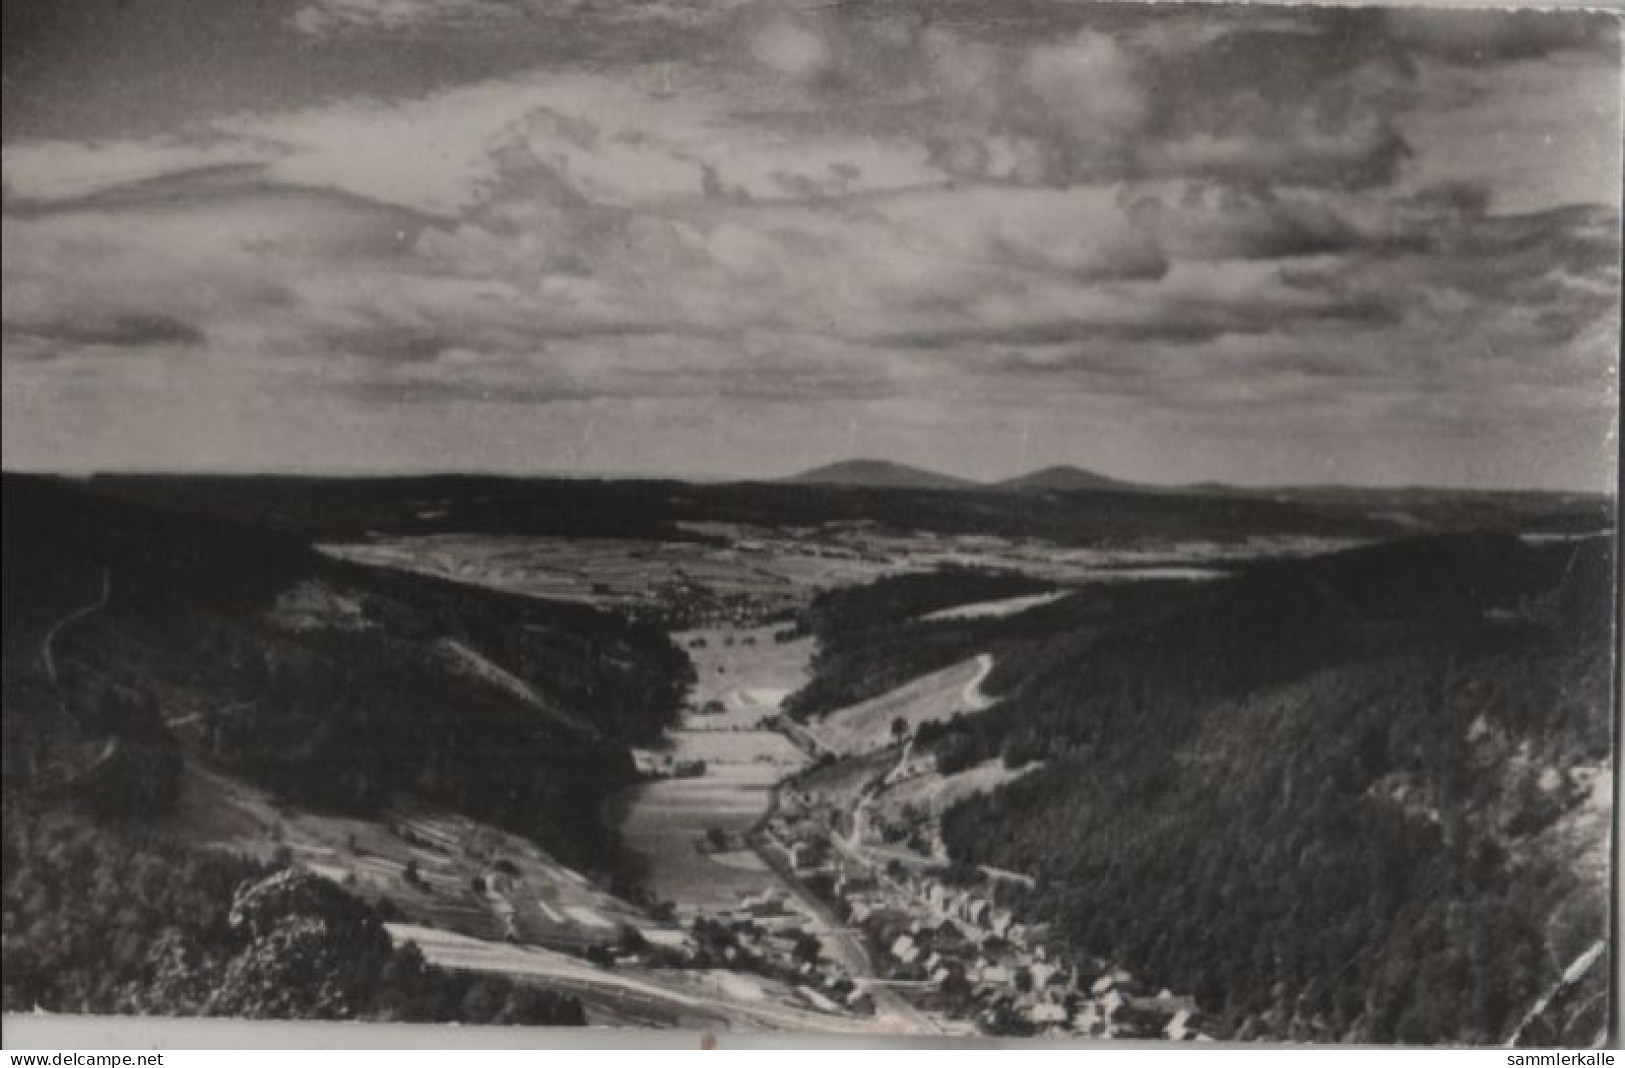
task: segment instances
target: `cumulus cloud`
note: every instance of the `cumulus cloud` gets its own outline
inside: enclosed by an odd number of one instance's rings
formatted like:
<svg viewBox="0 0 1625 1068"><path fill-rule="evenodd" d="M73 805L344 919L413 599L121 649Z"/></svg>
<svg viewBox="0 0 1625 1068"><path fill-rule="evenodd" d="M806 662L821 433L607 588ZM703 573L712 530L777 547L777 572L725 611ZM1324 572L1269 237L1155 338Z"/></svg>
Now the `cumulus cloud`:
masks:
<svg viewBox="0 0 1625 1068"><path fill-rule="evenodd" d="M1622 181L1619 124L1621 69L1618 60L1607 61L1591 53L1569 53L1550 60L1528 58L1490 65L1458 65L1426 58L1418 63L1417 89L1429 105L1410 108L1397 119L1405 138L1419 147L1400 186L1414 188L1448 182L1468 182L1484 189L1495 211L1522 213L1578 203L1617 204Z"/></svg>
<svg viewBox="0 0 1625 1068"><path fill-rule="evenodd" d="M1319 18L1265 12L1257 17L1220 14L1193 28L1185 15L1169 15L1170 32L1107 31L1086 24L1021 36L983 37L961 27L878 18L841 21L798 14L752 22L751 46L776 73L801 81L827 108L844 107L853 121L923 139L938 166L957 178L1059 186L1148 175L1360 188L1392 182L1413 154L1395 120L1414 100L1413 71L1403 52L1382 46L1367 24L1336 13ZM769 61L775 47L786 52L779 62Z"/></svg>
<svg viewBox="0 0 1625 1068"><path fill-rule="evenodd" d="M809 81L818 77L829 69L832 58L823 34L787 15L773 18L752 32L749 39L750 53L759 62L775 72L797 80Z"/></svg>
<svg viewBox="0 0 1625 1068"><path fill-rule="evenodd" d="M996 20L843 5L702 10L685 2L538 11L480 0L312 0L300 29L317 36L448 34L524 15L603 27L638 18L680 23L696 33L666 59L543 69L456 86L219 117L160 140L8 142L3 270L8 407L91 381L149 391L188 375L240 422L279 435L260 397L342 418L386 457L415 419L459 419L567 452L592 439L594 420L638 415L698 449L701 431L745 456L773 447L758 426L874 421L950 443L966 424L1040 423L1061 444L1069 422L1193 428L1219 449L1242 411L1260 442L1379 430L1417 443L1478 416L1536 425L1568 410L1594 429L1605 419L1582 388L1605 377L1619 279L1616 211L1571 205L1617 195L1617 165L1581 167L1582 146L1617 132L1617 104L1577 110L1609 70L1589 28L1542 33L1540 47L1507 45L1502 23L1462 23L1472 47L1454 53L1420 24L1378 13L1049 7ZM545 407L552 430L531 429L521 414ZM315 420L297 456L330 437ZM130 423L122 448L159 436Z"/></svg>
<svg viewBox="0 0 1625 1068"><path fill-rule="evenodd" d="M1113 37L1086 30L1068 40L1054 44L1039 44L1024 59L1020 74L1025 87L1030 90L1059 124L1080 141L1119 137L1140 129L1151 109L1135 61Z"/></svg>
<svg viewBox="0 0 1625 1068"><path fill-rule="evenodd" d="M1484 64L1543 57L1562 52L1591 51L1618 61L1621 23L1616 15L1598 11L1525 11L1396 9L1383 12L1388 35L1412 51L1464 64Z"/></svg>
<svg viewBox="0 0 1625 1068"><path fill-rule="evenodd" d="M680 27L714 21L743 0L650 0L621 4L592 3L588 0L303 0L288 17L288 23L295 31L314 38L355 37L398 41L438 34L510 32L535 23L568 27L571 23L622 27L647 25Z"/></svg>
<svg viewBox="0 0 1625 1068"><path fill-rule="evenodd" d="M315 36L350 33L444 32L455 29L498 25L524 17L528 4L521 0L306 0L289 17L290 24L299 32Z"/></svg>
<svg viewBox="0 0 1625 1068"><path fill-rule="evenodd" d="M1351 212L1341 211L1331 198L1288 192L1277 193L1251 186L1235 186L1205 181L1187 180L1144 184L1131 196L1130 211L1143 227L1156 234L1167 254L1184 260L1219 261L1230 259L1286 259L1327 255L1389 241L1415 240L1373 221L1360 219Z"/></svg>
<svg viewBox="0 0 1625 1068"><path fill-rule="evenodd" d="M308 351L309 344L290 342L312 328L300 299L301 288L376 271L399 257L426 220L412 213L336 192L269 186L254 171L234 171L151 180L9 215L3 230L3 289L6 341L30 338L32 356L70 356L85 345L109 348L214 342L232 358L248 361L278 350L272 339L281 339L285 350Z"/></svg>
<svg viewBox="0 0 1625 1068"><path fill-rule="evenodd" d="M7 145L0 164L8 210L89 196L113 187L127 187L145 180L166 179L178 173L207 173L237 165L251 165L264 162L274 151L268 146L234 138L216 137L192 141L170 138L147 141L115 141L89 142L50 140Z"/></svg>
<svg viewBox="0 0 1625 1068"><path fill-rule="evenodd" d="M1427 246L1363 258L1323 271L1308 271L1292 275L1295 284L1325 292L1364 293L1404 309L1417 332L1476 342L1480 357L1532 362L1531 366L1562 366L1531 358L1531 354L1562 352L1584 334L1599 336L1615 323L1620 273L1620 250L1617 215L1605 209L1579 207L1530 215L1436 217Z"/></svg>

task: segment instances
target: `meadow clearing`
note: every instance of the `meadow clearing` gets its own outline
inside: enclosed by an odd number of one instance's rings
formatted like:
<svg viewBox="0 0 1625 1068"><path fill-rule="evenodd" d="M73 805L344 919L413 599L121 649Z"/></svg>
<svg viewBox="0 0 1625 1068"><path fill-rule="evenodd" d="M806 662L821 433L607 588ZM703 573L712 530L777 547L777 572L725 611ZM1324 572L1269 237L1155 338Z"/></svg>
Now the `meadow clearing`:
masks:
<svg viewBox="0 0 1625 1068"><path fill-rule="evenodd" d="M678 933L629 903L602 890L523 837L421 801L401 802L372 819L281 806L264 790L190 763L180 801L165 821L167 828L208 846L269 860L283 853L300 867L328 878L373 901L387 900L404 919L495 940L508 938L575 949L614 942L624 927L635 927L653 942Z"/></svg>
<svg viewBox="0 0 1625 1068"><path fill-rule="evenodd" d="M775 640L782 626L725 627L681 631L673 636L695 662L697 682L682 718L682 728L670 731L660 755L678 761L704 761L705 771L698 777L662 779L634 786L617 804L625 844L639 859L639 876L653 896L673 902L680 914L733 905L741 894L779 886L779 879L746 850L702 853L695 845L713 829L733 837L750 830L768 809L775 784L803 767L807 758L781 732L759 728L762 718L777 714L782 698L804 683L812 650L812 639Z"/></svg>
<svg viewBox="0 0 1625 1068"><path fill-rule="evenodd" d="M990 707L993 701L980 690L980 684L992 667L992 656L983 654L920 677L876 697L826 715L808 724L805 729L827 750L845 756L869 752L895 743L894 726L901 722L909 733L926 723L945 720L957 713L977 712Z"/></svg>

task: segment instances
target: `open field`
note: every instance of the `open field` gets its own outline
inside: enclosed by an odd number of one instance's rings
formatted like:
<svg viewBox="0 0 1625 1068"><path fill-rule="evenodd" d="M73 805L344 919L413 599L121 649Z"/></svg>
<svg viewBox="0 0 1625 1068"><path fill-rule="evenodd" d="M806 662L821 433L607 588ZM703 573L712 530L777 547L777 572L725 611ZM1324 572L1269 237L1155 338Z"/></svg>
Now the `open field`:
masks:
<svg viewBox="0 0 1625 1068"><path fill-rule="evenodd" d="M909 777L890 786L878 795L873 806L877 815L885 819L897 819L906 805L930 817L938 818L950 807L976 794L988 793L1000 786L1038 769L1041 765L1035 762L1018 769L1006 768L1001 760L989 760L951 775L944 776L934 771Z"/></svg>
<svg viewBox="0 0 1625 1068"><path fill-rule="evenodd" d="M749 830L766 810L773 787L803 764L804 756L779 733L768 731L672 731L673 752L677 759L706 761L706 773L701 777L659 780L634 786L619 804L624 813L620 826L627 847L641 859L643 882L656 897L672 901L681 912L733 905L740 894L777 886L776 876L753 865L739 864L728 853L714 857L701 853L695 845L712 828L734 836Z"/></svg>
<svg viewBox="0 0 1625 1068"><path fill-rule="evenodd" d="M529 595L626 609L669 610L678 605L708 604L720 613L732 609L758 616L798 606L815 589L866 581L901 566L882 557L865 559L794 538L742 545L695 541L653 541L543 537L503 537L449 533L323 546L331 555L367 564L392 567Z"/></svg>
<svg viewBox="0 0 1625 1068"><path fill-rule="evenodd" d="M808 732L830 751L843 755L854 755L885 747L895 741L892 731L894 722L901 719L911 732L926 723L945 720L957 713L977 712L989 707L993 703L980 689L980 683L992 668L992 658L984 654L916 679L882 695L827 715L807 727Z"/></svg>
<svg viewBox="0 0 1625 1068"><path fill-rule="evenodd" d="M1160 578L1202 579L1222 576L1230 565L1249 559L1304 555L1357 544L1360 540L1261 535L1233 541L1147 539L1143 543L1069 547L1038 538L975 534L939 535L836 520L814 526L759 527L727 523L682 523L694 541L499 535L448 532L323 543L320 548L331 556L365 564L395 568L507 591L630 611L672 614L688 622L743 624L802 606L816 591L866 583L886 575L962 566L1018 571L1064 585Z"/></svg>
<svg viewBox="0 0 1625 1068"><path fill-rule="evenodd" d="M749 830L768 808L774 785L803 766L806 758L782 733L757 728L762 718L776 714L782 697L805 681L813 645L808 638L778 644L772 636L777 628L720 626L680 632L673 637L693 658L698 678L680 729L667 732L668 745L657 753L677 761L704 761L705 771L699 777L663 779L634 786L615 806L627 847L639 858L644 885L658 897L671 901L683 912L733 905L740 894L778 886L776 875L734 852L704 854L694 845L712 828L733 836ZM720 711L696 712L707 705Z"/></svg>
<svg viewBox="0 0 1625 1068"><path fill-rule="evenodd" d="M484 940L412 924L389 924L392 940L417 944L429 962L445 967L522 977L580 996L590 1011L600 1006L614 1019L643 1018L670 1026L713 1027L743 1026L754 1029L844 1033L878 1029L878 1023L864 1017L797 1007L803 999L791 988L755 975L704 969L676 969L600 968L573 957L536 947Z"/></svg>
<svg viewBox="0 0 1625 1068"><path fill-rule="evenodd" d="M689 719L687 727L703 730L755 727L764 716L776 715L783 698L803 686L808 678L814 639L806 636L783 642L774 637L785 629L783 625L750 627L709 627L677 632L672 639L687 652L695 667L696 681L688 702L691 710L717 710Z"/></svg>
<svg viewBox="0 0 1625 1068"><path fill-rule="evenodd" d="M340 883L371 900L389 899L407 918L474 937L506 938L573 948L614 941L624 926L635 927L656 939L682 935L621 900L596 888L578 873L556 862L531 841L457 814L418 802L398 805L374 821L278 806L263 791L192 763L177 809L164 820L165 827L201 844L268 859L284 849L297 865ZM416 881L406 878L407 864L415 865Z"/></svg>
<svg viewBox="0 0 1625 1068"><path fill-rule="evenodd" d="M1054 591L1045 593L960 605L931 612L921 617L924 621L958 620L1006 617L1054 602L1065 596L1068 591Z"/></svg>

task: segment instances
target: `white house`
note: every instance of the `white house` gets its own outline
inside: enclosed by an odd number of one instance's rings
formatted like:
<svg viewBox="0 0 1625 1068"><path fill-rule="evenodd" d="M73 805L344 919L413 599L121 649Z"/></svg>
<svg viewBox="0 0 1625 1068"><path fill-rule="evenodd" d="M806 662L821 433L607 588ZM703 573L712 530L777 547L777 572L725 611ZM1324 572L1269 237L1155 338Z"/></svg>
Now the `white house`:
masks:
<svg viewBox="0 0 1625 1068"><path fill-rule="evenodd" d="M1194 1026L1194 1013L1186 1009L1182 1009L1172 1017L1164 1028L1163 1035L1167 1039L1175 1041L1187 1041L1196 1039L1199 1035Z"/></svg>

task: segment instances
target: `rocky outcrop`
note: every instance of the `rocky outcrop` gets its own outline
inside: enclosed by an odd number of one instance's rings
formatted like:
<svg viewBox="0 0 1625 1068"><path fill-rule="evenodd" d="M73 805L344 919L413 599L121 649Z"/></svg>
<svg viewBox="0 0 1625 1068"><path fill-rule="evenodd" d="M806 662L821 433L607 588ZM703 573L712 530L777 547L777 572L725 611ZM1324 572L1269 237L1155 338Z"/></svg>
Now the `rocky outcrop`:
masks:
<svg viewBox="0 0 1625 1068"><path fill-rule="evenodd" d="M243 939L244 947L231 959L209 1004L209 1012L227 1015L261 1017L350 1018L366 1010L366 998L357 981L377 970L393 951L386 931L370 909L325 879L287 869L238 890L227 922L234 936Z"/></svg>

